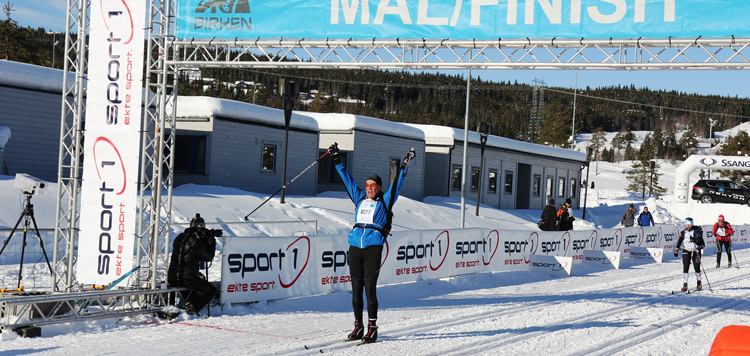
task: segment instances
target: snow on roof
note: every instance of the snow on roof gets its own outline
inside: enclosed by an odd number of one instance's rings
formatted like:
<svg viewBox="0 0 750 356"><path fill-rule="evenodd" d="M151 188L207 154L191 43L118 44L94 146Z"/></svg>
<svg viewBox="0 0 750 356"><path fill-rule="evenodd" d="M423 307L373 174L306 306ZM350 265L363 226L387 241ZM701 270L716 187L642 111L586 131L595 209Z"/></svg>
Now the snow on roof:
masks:
<svg viewBox="0 0 750 356"><path fill-rule="evenodd" d="M586 162L586 157L584 153L576 151L537 144L525 142L497 136L489 135L487 141L487 146L528 153L577 161ZM427 145L453 145L456 140L463 141L464 137L464 130L455 128L435 125L411 124L406 124L424 131ZM476 132L469 131L467 140L471 143L480 144L480 135Z"/></svg>
<svg viewBox="0 0 750 356"><path fill-rule="evenodd" d="M317 121L321 131L336 131L353 130L357 129L366 131L387 133L396 136L424 141L425 135L423 131L414 128L407 124L395 122L364 116L350 114L306 112L304 114L309 116Z"/></svg>
<svg viewBox="0 0 750 356"><path fill-rule="evenodd" d="M177 117L189 117L218 116L236 119L245 120L251 123L255 121L270 124L284 126L285 123L283 110L242 102L232 100L201 96L178 96L177 101ZM317 121L308 116L305 112L293 111L290 127L319 131L318 125Z"/></svg>
<svg viewBox="0 0 750 356"><path fill-rule="evenodd" d="M12 85L32 89L38 89L47 91L62 92L63 84L63 72L62 70L6 60L0 60L0 84ZM70 73L70 82L75 81L75 73Z"/></svg>
<svg viewBox="0 0 750 356"><path fill-rule="evenodd" d="M5 126L0 126L0 150L4 149L4 147L7 143L11 136L11 131L9 127Z"/></svg>

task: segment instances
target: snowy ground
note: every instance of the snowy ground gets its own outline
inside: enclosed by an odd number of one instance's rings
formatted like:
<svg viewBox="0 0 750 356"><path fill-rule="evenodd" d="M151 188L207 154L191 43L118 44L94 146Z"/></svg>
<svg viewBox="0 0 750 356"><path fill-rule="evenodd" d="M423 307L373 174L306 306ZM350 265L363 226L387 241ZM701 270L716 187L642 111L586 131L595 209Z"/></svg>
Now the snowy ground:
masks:
<svg viewBox="0 0 750 356"><path fill-rule="evenodd" d="M352 326L350 293L340 293L224 308L213 306L210 318L183 318L178 322L169 324L148 316L47 326L42 328L43 338L23 339L7 332L0 335L0 353L11 355L44 354L202 354L206 352L250 354L288 354L353 353L441 355L448 354L535 354L580 355L599 354L654 355L686 353L707 354L714 336L724 326L733 324L750 325L750 294L744 271L750 264L750 249L742 245L736 251L736 268L715 269L714 251L708 251L705 264L712 289L688 295L671 295L671 291L679 288L682 281L681 265L676 258L657 264L625 260L621 270L598 270L577 264L574 277L556 278L525 272L490 273L379 287L380 343L358 347L341 341ZM175 222L186 222L197 211L209 221L238 221L267 197L228 188L187 185L175 189ZM353 219L353 206L343 193L325 193L315 197L287 196L287 204L281 206L276 198L252 216L257 220L318 220L320 233L346 233ZM586 222L581 219L582 210L576 210L575 229L618 226L623 211L631 201L641 210L640 195L625 192L624 172L631 162L616 164L600 162L597 175L592 164L590 180L595 182L599 199L588 203ZM459 224L459 199L430 197L424 203L403 198L396 203L394 229L456 228ZM734 224L749 224L750 206L721 204L705 205L692 202L684 207L674 207L669 194L661 200L651 199L645 201L659 223L679 223L690 214L698 224L711 224L721 212ZM503 229L535 228L540 210L499 210L483 207L476 218L471 200L465 226L491 226ZM12 227L21 211L22 195L12 187L13 177L0 176L0 229ZM46 191L33 198L39 228L53 225L55 192ZM45 264L35 263L24 267L25 285L46 286ZM0 284L15 287L18 269L16 264L0 265ZM674 166L664 163L662 185L672 190ZM213 267L210 279L218 280L219 268ZM691 274L690 285L695 286L695 276Z"/></svg>

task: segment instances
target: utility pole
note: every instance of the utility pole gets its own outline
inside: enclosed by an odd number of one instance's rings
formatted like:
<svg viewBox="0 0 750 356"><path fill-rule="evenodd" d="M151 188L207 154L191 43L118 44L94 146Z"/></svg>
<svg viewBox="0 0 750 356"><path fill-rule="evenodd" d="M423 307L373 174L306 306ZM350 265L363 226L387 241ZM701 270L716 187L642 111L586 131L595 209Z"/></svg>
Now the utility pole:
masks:
<svg viewBox="0 0 750 356"><path fill-rule="evenodd" d="M461 228L465 228L465 196L466 174L467 162L468 140L469 117L470 95L470 91L471 69L468 69L467 75L466 104L465 114L464 135L463 164L462 162L461 192L461 211L460 222Z"/></svg>
<svg viewBox="0 0 750 356"><path fill-rule="evenodd" d="M292 80L282 78L279 81L279 91L283 98L283 102L285 123L284 155L282 173L282 187L284 187L286 183L286 174L288 150L289 148L288 137L290 124L294 106L294 98L299 94L299 84ZM285 190L282 188L280 199L281 204L285 204Z"/></svg>

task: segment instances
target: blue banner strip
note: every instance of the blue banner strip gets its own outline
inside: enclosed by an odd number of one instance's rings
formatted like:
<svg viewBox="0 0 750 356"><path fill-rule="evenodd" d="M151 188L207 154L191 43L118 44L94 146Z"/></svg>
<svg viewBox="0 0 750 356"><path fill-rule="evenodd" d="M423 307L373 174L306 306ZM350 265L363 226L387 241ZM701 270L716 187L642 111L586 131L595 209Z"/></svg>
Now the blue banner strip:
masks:
<svg viewBox="0 0 750 356"><path fill-rule="evenodd" d="M255 38L259 37L328 38L431 38L472 39L523 38L587 38L591 39L622 38L659 38L730 37L750 37L750 1L742 0L441 0L177 0L176 34L178 38Z"/></svg>

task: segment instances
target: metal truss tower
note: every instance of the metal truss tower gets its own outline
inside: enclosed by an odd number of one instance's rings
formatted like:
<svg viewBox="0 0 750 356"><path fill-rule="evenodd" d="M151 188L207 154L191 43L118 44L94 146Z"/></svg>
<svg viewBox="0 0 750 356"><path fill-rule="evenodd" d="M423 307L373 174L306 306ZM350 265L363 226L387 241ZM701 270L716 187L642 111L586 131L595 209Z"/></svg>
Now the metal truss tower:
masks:
<svg viewBox="0 0 750 356"><path fill-rule="evenodd" d="M531 112L528 130L527 141L530 142L536 142L539 136L539 130L542 124L544 117L543 118L544 106L544 88L545 84L543 80L537 79L533 79L533 87L532 104L530 110Z"/></svg>

